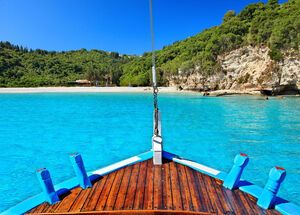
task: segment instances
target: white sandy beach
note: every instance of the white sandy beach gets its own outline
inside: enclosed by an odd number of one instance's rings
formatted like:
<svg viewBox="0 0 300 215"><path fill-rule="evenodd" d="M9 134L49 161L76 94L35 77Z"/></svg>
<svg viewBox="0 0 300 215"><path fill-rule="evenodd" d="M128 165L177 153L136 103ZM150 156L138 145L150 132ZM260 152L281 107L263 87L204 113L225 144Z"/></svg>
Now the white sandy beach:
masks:
<svg viewBox="0 0 300 215"><path fill-rule="evenodd" d="M79 92L86 93L145 93L152 93L152 88L150 87L39 87L35 88L0 88L0 93L75 93ZM159 87L159 92L162 93L178 93L176 92L185 93L190 91L180 91L175 88L177 87Z"/></svg>
<svg viewBox="0 0 300 215"><path fill-rule="evenodd" d="M37 87L35 88L0 88L0 94L12 94L33 93L152 93L152 87ZM208 96L216 96L237 95L249 95L260 96L261 94L259 90L255 89L250 89L248 90L223 90L209 91ZM159 87L159 93L167 93L190 94L203 94L203 92L192 91L184 90L179 90L175 87Z"/></svg>
<svg viewBox="0 0 300 215"><path fill-rule="evenodd" d="M34 88L0 88L0 94L12 94L33 93L152 93L152 87L36 87ZM260 95L260 92L252 89L253 90L224 90L210 91L208 96L213 96L236 95ZM192 94L200 94L200 92L184 90L179 90L175 87L159 87L159 93L169 93Z"/></svg>

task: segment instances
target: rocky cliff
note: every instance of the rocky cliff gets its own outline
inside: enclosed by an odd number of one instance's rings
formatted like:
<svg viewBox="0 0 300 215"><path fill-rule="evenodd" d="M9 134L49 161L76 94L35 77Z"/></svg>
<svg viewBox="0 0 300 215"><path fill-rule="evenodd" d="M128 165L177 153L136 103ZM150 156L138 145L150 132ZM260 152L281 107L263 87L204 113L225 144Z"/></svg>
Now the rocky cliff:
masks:
<svg viewBox="0 0 300 215"><path fill-rule="evenodd" d="M219 72L212 75L203 74L199 68L196 68L185 72L179 71L178 75L169 77L168 81L170 86L176 86L182 89L202 91L224 90L231 91L258 91L267 93L271 92L274 94L284 94L299 93L300 85L300 51L290 50L283 52L282 60L278 62L271 60L269 55L270 49L264 46L258 47L247 46L232 51L219 56L218 57Z"/></svg>

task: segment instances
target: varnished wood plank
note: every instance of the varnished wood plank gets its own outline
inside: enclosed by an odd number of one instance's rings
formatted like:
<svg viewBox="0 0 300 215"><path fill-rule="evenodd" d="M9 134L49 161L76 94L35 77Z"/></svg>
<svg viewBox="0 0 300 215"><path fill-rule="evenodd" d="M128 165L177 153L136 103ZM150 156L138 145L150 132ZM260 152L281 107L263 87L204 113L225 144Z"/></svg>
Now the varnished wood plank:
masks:
<svg viewBox="0 0 300 215"><path fill-rule="evenodd" d="M37 206L28 211L28 214L35 213L35 212L40 205ZM40 204L43 205L45 203Z"/></svg>
<svg viewBox="0 0 300 215"><path fill-rule="evenodd" d="M108 176L107 174L106 176L105 176L93 185L92 192L92 194L87 200L83 206L82 211L93 211L96 207L98 201L105 186Z"/></svg>
<svg viewBox="0 0 300 215"><path fill-rule="evenodd" d="M161 166L156 165L158 166L154 166L154 189L153 204L153 208L156 209L161 209L163 208L162 204L162 186L161 167Z"/></svg>
<svg viewBox="0 0 300 215"><path fill-rule="evenodd" d="M147 173L147 166L148 162L142 162L140 166L140 172L138 178L136 193L135 200L134 199L134 204L133 208L136 209L143 209L143 205L146 181Z"/></svg>
<svg viewBox="0 0 300 215"><path fill-rule="evenodd" d="M203 202L202 198L198 190L197 184L196 184L194 176L192 171L194 171L188 167L185 167L185 170L187 179L187 183L189 186L190 193L191 197L191 200L193 205L193 209L196 211L204 211L205 209L205 207L201 207L204 205Z"/></svg>
<svg viewBox="0 0 300 215"><path fill-rule="evenodd" d="M48 206L45 208L44 209L42 212L45 213L53 213L59 205L59 203L58 203L51 205L50 205L47 203Z"/></svg>
<svg viewBox="0 0 300 215"><path fill-rule="evenodd" d="M192 211L194 210L193 207L190 191L189 185L187 182L187 177L186 175L184 166L180 164L176 164L177 170L178 170L179 178L179 183L181 191L183 206L183 210Z"/></svg>
<svg viewBox="0 0 300 215"><path fill-rule="evenodd" d="M109 174L105 185L100 196L96 206L95 210L103 210L104 208L108 197L112 186L114 182L116 174L116 172L113 172Z"/></svg>
<svg viewBox="0 0 300 215"><path fill-rule="evenodd" d="M270 210L266 210L266 214L269 215L283 215L274 209L268 209Z"/></svg>
<svg viewBox="0 0 300 215"><path fill-rule="evenodd" d="M95 183L91 189L83 190L79 187L74 189L64 198L58 203L54 205L43 203L28 212L28 214L46 214L50 213L59 214L157 214L183 214L189 211L193 210L206 212L212 214L216 213L221 214L232 212L236 214L273 214L278 215L279 213L274 210L264 210L258 207L249 195L239 190L232 191L223 188L220 181L182 165L173 162L165 163L161 166L153 166L152 160L147 161L123 168L107 175Z"/></svg>
<svg viewBox="0 0 300 215"><path fill-rule="evenodd" d="M153 181L153 175L154 177L153 170L153 165L152 160L148 160L147 171L146 186L145 188L144 201L143 209L148 210L154 209L153 208L153 188L154 190Z"/></svg>
<svg viewBox="0 0 300 215"><path fill-rule="evenodd" d="M221 186L217 184L216 180L214 178L210 177L206 176L208 177L205 177L206 180L211 183L211 187L214 191L218 198L223 209L224 213L229 213L233 212L233 208L232 207L228 201L226 201L226 197L223 195L222 188Z"/></svg>
<svg viewBox="0 0 300 215"><path fill-rule="evenodd" d="M163 210L116 210L114 211L97 211L79 212L80 213L76 212L72 213L73 212L61 213L41 213L41 215L51 215L55 214L66 215L73 215L77 214L82 215L99 215L97 214L106 215L114 214L121 215L212 215L216 213L197 212L187 211Z"/></svg>
<svg viewBox="0 0 300 215"><path fill-rule="evenodd" d="M37 206L28 211L27 212L26 214L31 214L36 213L34 212L38 209L36 208L40 206Z"/></svg>
<svg viewBox="0 0 300 215"><path fill-rule="evenodd" d="M163 165L162 173L163 171L162 177L163 175L163 208L168 210L172 210L173 208L172 192L171 183L170 173L169 162L168 162Z"/></svg>
<svg viewBox="0 0 300 215"><path fill-rule="evenodd" d="M176 166L174 162L172 162L169 164L170 168L171 184L172 192L173 206L174 210L183 210L182 201L181 192L178 179L178 174Z"/></svg>
<svg viewBox="0 0 300 215"><path fill-rule="evenodd" d="M132 166L129 166L125 168L125 170L122 181L120 187L117 197L114 207L114 210L119 210L123 209L123 207L127 191L129 185L129 181L131 174L132 170Z"/></svg>
<svg viewBox="0 0 300 215"><path fill-rule="evenodd" d="M81 191L80 193L72 205L72 206L69 211L76 212L82 211L80 210L82 209L85 202L89 195L89 194L92 190L91 188L87 188L87 189Z"/></svg>
<svg viewBox="0 0 300 215"><path fill-rule="evenodd" d="M134 201L136 193L137 183L140 167L140 163L133 165L132 172L130 178L129 184L126 195L123 207L124 210L128 210L133 209Z"/></svg>
<svg viewBox="0 0 300 215"><path fill-rule="evenodd" d="M216 189L215 190L215 185L216 185L213 180L211 180L212 178L204 174L202 174L202 178L207 186L209 194L210 199L213 200L218 209L220 213L230 213L230 211L227 205L226 206L226 201L224 204L224 199L221 199Z"/></svg>
<svg viewBox="0 0 300 215"><path fill-rule="evenodd" d="M68 212L75 200L81 191L82 189L79 187L77 187L69 192L72 192L69 194L58 203L59 204L58 206L55 210L55 212Z"/></svg>
<svg viewBox="0 0 300 215"><path fill-rule="evenodd" d="M249 194L243 192L239 190L239 192L243 195L244 195L245 200L248 202L249 207L251 207L253 212L257 211L257 213L261 214L274 215L278 215L282 214L277 211L273 209L271 209L265 210L259 207L256 203L257 199Z"/></svg>
<svg viewBox="0 0 300 215"><path fill-rule="evenodd" d="M241 202L240 203L241 207L243 207L243 210L247 211L246 212L246 214L263 214L263 210L261 209L257 206L256 205L248 202L246 198L245 200L244 194L240 190L236 190L235 195L236 193L236 199Z"/></svg>
<svg viewBox="0 0 300 215"><path fill-rule="evenodd" d="M121 185L125 170L123 167L122 169L118 170L116 174L117 174L113 184L105 206L105 209L103 210L113 210L113 208L115 204L118 193Z"/></svg>
<svg viewBox="0 0 300 215"><path fill-rule="evenodd" d="M246 214L247 212L248 211L244 210L244 206L241 206L241 202L237 199L236 194L235 195L234 191L227 189L223 189L223 193L229 203L230 203L232 207L234 212L237 213Z"/></svg>
<svg viewBox="0 0 300 215"><path fill-rule="evenodd" d="M201 210L204 211L212 212L216 211L212 205L208 195L207 190L205 187L204 183L200 182L199 181L198 176L198 172L195 171L189 168L187 168L190 172L192 178L192 176L194 177L195 187L196 190L199 195L199 197L201 200Z"/></svg>
<svg viewBox="0 0 300 215"><path fill-rule="evenodd" d="M44 211L42 210L45 210L48 206L49 208L49 203L45 203L47 202L43 203L32 209L29 213L40 213Z"/></svg>
<svg viewBox="0 0 300 215"><path fill-rule="evenodd" d="M239 201L240 201L243 206L243 209L248 212L247 213L251 214L255 213L260 214L264 214L263 212L264 210L257 206L255 202L250 201L250 199L246 198L244 198L244 193L239 190L238 189L235 193L237 197L235 198Z"/></svg>
<svg viewBox="0 0 300 215"><path fill-rule="evenodd" d="M196 171L193 171L196 184L202 198L203 202L203 208L205 208L205 211L213 212L217 212L218 210L216 204L217 203L212 202L210 196L210 194L203 179L201 175L202 174Z"/></svg>
<svg viewBox="0 0 300 215"><path fill-rule="evenodd" d="M140 169L140 163L133 165L131 175L129 180L129 184L125 198L124 205L123 204L123 209L126 210L133 209L134 202L136 193L137 186L139 173Z"/></svg>
<svg viewBox="0 0 300 215"><path fill-rule="evenodd" d="M207 206L211 206L213 210L214 211L220 214L224 213L224 212L221 205L219 200L216 195L214 191L213 191L210 183L206 182L205 177L207 177L202 174L203 173L195 172L195 174L197 177L199 185L202 189L202 194L207 200L206 204Z"/></svg>

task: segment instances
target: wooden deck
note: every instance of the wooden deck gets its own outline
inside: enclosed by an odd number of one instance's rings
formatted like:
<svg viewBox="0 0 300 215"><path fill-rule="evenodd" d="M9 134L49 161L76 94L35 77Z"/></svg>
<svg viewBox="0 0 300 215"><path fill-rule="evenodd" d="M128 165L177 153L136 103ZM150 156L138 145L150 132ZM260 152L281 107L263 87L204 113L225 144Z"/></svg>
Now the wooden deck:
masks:
<svg viewBox="0 0 300 215"><path fill-rule="evenodd" d="M28 212L28 214L131 214L229 214L227 215L236 214L250 215L263 214L281 214L273 210L262 210L257 206L253 197L238 190L232 191L223 188L220 181L180 164L166 161L162 166L154 166L151 159L116 171L109 174L94 183L92 188L84 190L80 188L74 188L71 192L64 196L60 202L53 205L46 203L40 205Z"/></svg>

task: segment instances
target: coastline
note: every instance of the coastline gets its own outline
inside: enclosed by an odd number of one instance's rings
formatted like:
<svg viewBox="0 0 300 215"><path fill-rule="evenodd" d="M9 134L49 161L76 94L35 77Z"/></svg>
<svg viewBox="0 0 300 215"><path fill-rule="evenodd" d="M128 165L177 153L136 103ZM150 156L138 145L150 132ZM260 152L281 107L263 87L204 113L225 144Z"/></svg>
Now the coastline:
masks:
<svg viewBox="0 0 300 215"><path fill-rule="evenodd" d="M221 96L238 95L248 95L259 96L263 96L259 90L253 89L255 90L218 90L206 92L208 93L208 96Z"/></svg>
<svg viewBox="0 0 300 215"><path fill-rule="evenodd" d="M0 94L24 94L45 93L152 93L152 87L45 87L23 88L0 88ZM180 90L176 87L159 87L159 93L167 93L190 94L196 94L204 96L214 97L225 96L241 95L260 96L267 97L267 95L260 94L262 93L256 89L246 90L221 90L209 91L205 92L193 90ZM299 95L294 96L300 96ZM280 95L283 96L285 95Z"/></svg>
<svg viewBox="0 0 300 215"><path fill-rule="evenodd" d="M0 88L0 94L13 94L34 93L152 93L152 87L37 87L35 88ZM194 93L196 92L188 91L180 91L175 87L159 87L159 92L162 93Z"/></svg>

